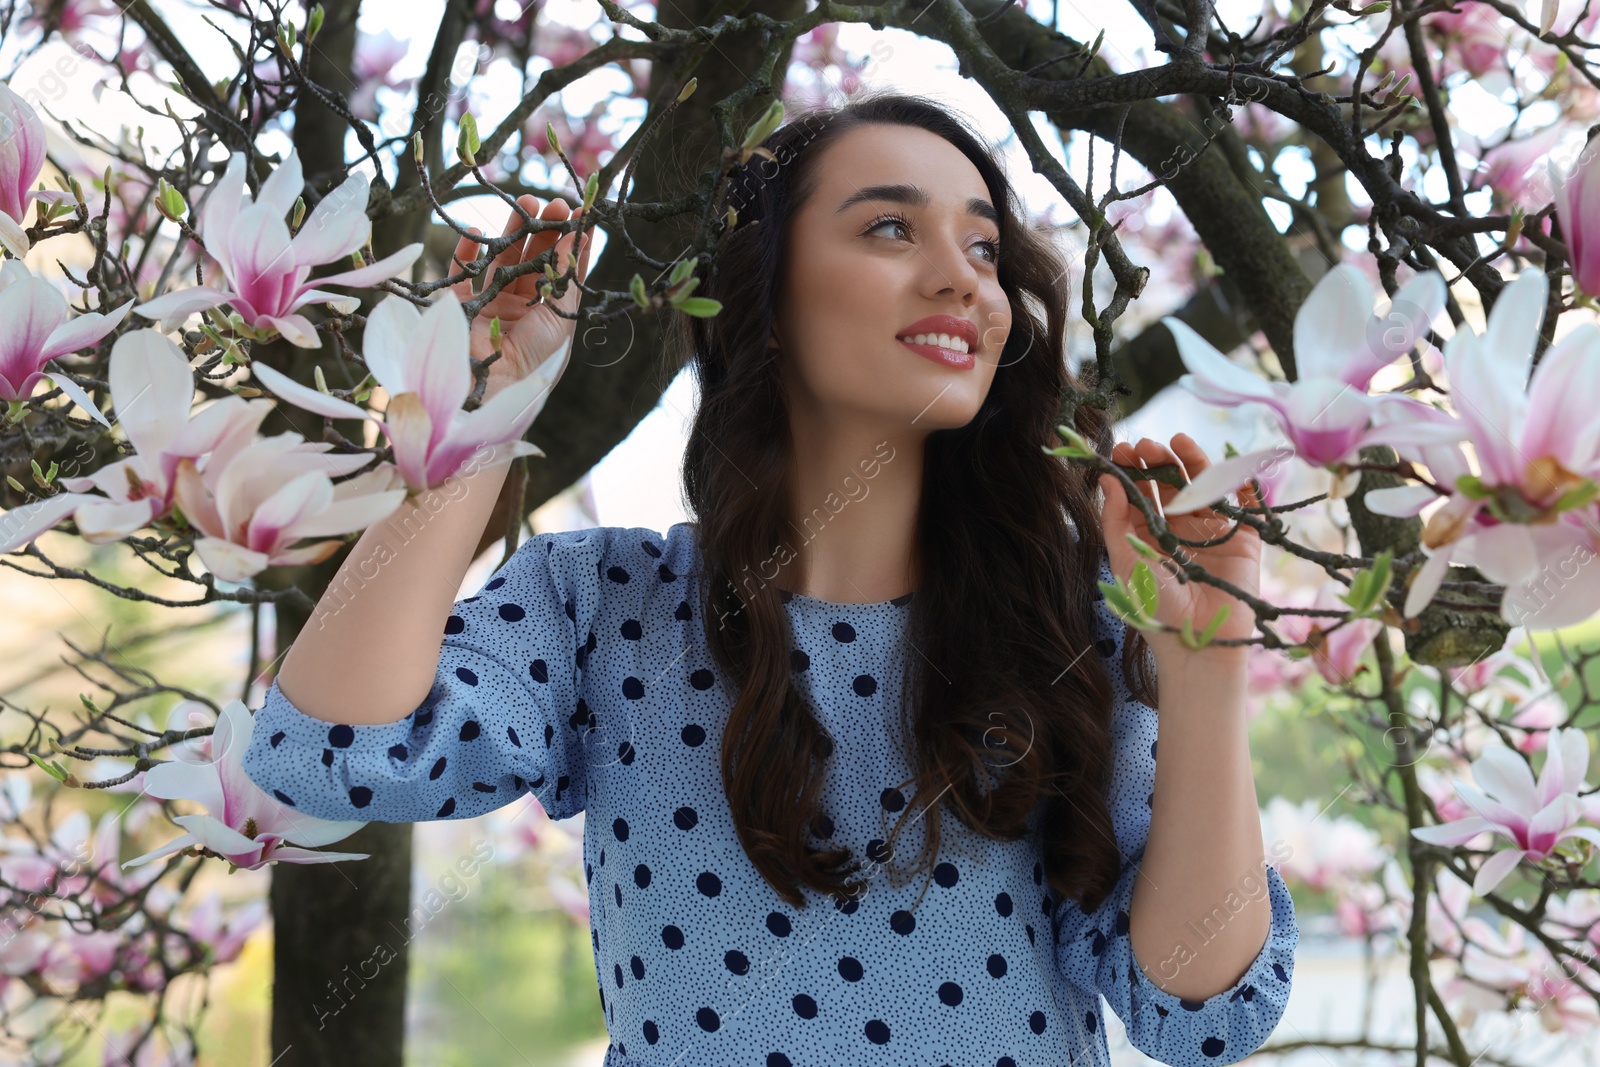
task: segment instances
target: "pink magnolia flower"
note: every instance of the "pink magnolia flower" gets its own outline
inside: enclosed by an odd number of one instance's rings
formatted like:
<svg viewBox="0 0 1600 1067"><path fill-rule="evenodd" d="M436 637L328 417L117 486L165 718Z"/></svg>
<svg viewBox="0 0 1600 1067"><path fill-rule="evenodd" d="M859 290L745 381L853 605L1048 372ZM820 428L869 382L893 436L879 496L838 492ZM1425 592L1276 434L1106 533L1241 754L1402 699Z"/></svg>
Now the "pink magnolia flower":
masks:
<svg viewBox="0 0 1600 1067"><path fill-rule="evenodd" d="M298 433L288 432L268 438L255 438L253 425L230 432L206 460L203 472L191 457L179 460L176 476L175 500L187 519L201 534L195 549L210 572L224 581L241 582L270 566L301 565L323 561L342 545L341 535L362 529L394 512L406 495L404 489L394 487L395 469L385 463L336 485L330 479L351 473L372 460L369 452L329 456L330 443L305 441ZM333 538L299 548L290 546L307 537Z"/></svg>
<svg viewBox="0 0 1600 1067"><path fill-rule="evenodd" d="M1508 84L1505 55L1508 24L1493 6L1480 3L1465 3L1453 10L1442 10L1429 16L1423 25L1443 44L1447 60L1454 59L1453 66L1457 66L1481 81L1492 94ZM1408 90L1417 90L1414 79Z"/></svg>
<svg viewBox="0 0 1600 1067"><path fill-rule="evenodd" d="M338 262L368 244L372 226L366 214L368 180L355 172L317 204L297 234L291 235L284 219L304 187L302 168L293 150L263 183L255 200L246 189L244 154L235 153L201 209L200 235L211 255L217 259L229 288L196 287L167 294L135 307L136 313L171 327L195 313L229 303L252 329L278 332L295 346L320 348L320 337L299 309L312 302L328 303L348 312L355 309L357 299L324 291L317 286L366 287L401 274L420 256L423 246L419 241L366 266L310 280L312 267Z"/></svg>
<svg viewBox="0 0 1600 1067"><path fill-rule="evenodd" d="M1552 188L1535 169L1540 162L1548 160L1551 153L1567 135L1567 123L1557 122L1528 135L1505 141L1484 152L1481 157L1479 167L1484 183L1506 201L1529 210L1537 209L1552 197Z"/></svg>
<svg viewBox="0 0 1600 1067"><path fill-rule="evenodd" d="M46 158L45 127L30 104L0 81L0 245L20 260L31 246L23 227L29 205L34 199L47 202L59 200L66 194L58 192L45 192L32 188L43 169Z"/></svg>
<svg viewBox="0 0 1600 1067"><path fill-rule="evenodd" d="M1590 140L1581 151L1571 167L1563 172L1552 159L1547 165L1556 207L1556 212L1567 247L1575 283L1582 292L1591 296L1600 296L1600 164L1600 145Z"/></svg>
<svg viewBox="0 0 1600 1067"><path fill-rule="evenodd" d="M1437 272L1421 273L1402 286L1384 314L1374 318L1371 284L1356 267L1341 263L1322 277L1297 313L1294 331L1299 380L1293 383L1270 382L1233 363L1177 317L1162 318L1174 336L1187 371L1178 383L1211 404L1229 407L1247 403L1263 405L1274 414L1293 454L1312 466L1329 468L1336 475L1333 496L1343 496L1353 488L1360 472L1342 470L1367 444L1386 443L1398 448L1458 441L1465 433L1447 414L1406 397L1392 394L1369 396L1366 391L1372 377L1415 344L1443 308L1446 288ZM1163 507L1168 516L1202 508L1283 459L1284 445L1276 444L1213 463Z"/></svg>
<svg viewBox="0 0 1600 1067"><path fill-rule="evenodd" d="M220 754L207 761L171 760L146 771L146 789L153 795L167 799L183 799L198 802L206 809L204 814L178 815L172 820L189 831L157 849L123 863L124 869L191 847L204 847L239 868L254 869L273 862L320 863L369 858L364 854L313 851L284 843L292 840L303 846L321 846L346 838L364 825L358 821L328 821L305 815L264 792L244 772L241 760L250 743L255 719L241 701L232 700L222 708L213 733L213 751Z"/></svg>
<svg viewBox="0 0 1600 1067"><path fill-rule="evenodd" d="M471 413L461 409L472 388L468 322L454 293L444 291L421 313L407 300L392 297L379 303L369 317L364 336L367 367L391 398L384 418L378 424L393 446L395 466L413 494L436 487L457 472L467 460L487 446L495 447L489 469L523 455L543 455L542 450L520 438L540 411L570 357L571 343L545 359L531 375L503 389ZM298 383L260 362L251 365L259 381L283 400L329 418L374 418L366 409Z"/></svg>
<svg viewBox="0 0 1600 1067"><path fill-rule="evenodd" d="M69 319L69 303L55 286L34 276L20 260L9 260L0 266L0 322L6 325L0 333L0 398L17 405L28 400L39 381L47 377L81 408L109 428L109 423L88 395L63 373L42 370L49 361L96 345L122 322L132 301L108 313L88 313Z"/></svg>
<svg viewBox="0 0 1600 1067"><path fill-rule="evenodd" d="M62 477L60 483L67 491L11 510L0 517L0 553L15 551L71 516L82 539L97 544L120 540L169 516L175 500L177 466L182 459L199 457L213 450L227 433L252 432L272 408L271 401L224 397L190 418L194 392L193 375L180 349L168 338L152 329L139 329L122 335L113 346L109 364L109 381L113 407L134 454L101 467L89 475Z"/></svg>
<svg viewBox="0 0 1600 1067"><path fill-rule="evenodd" d="M1280 852L1280 846L1287 846L1288 856L1278 865L1280 873L1320 892L1346 881L1357 881L1380 866L1382 861L1381 840L1377 833L1346 817L1326 815L1319 800L1311 799L1296 804L1280 796L1273 796L1261 813L1263 839L1274 843L1273 852Z"/></svg>
<svg viewBox="0 0 1600 1067"><path fill-rule="evenodd" d="M216 893L206 893L176 925L208 950L209 960L212 964L228 963L237 958L251 935L266 922L269 916L267 902L262 899L251 900L224 917L221 895Z"/></svg>
<svg viewBox="0 0 1600 1067"><path fill-rule="evenodd" d="M1325 634L1314 647L1312 658L1317 669L1330 685L1341 685L1349 682L1362 667L1359 662L1362 655L1385 628L1381 620L1372 618L1359 619L1339 625L1342 620L1329 616L1287 615L1280 620L1279 630L1285 637L1298 643L1307 641L1315 630ZM1310 607L1321 609L1349 610L1349 606L1340 599L1337 586L1325 584L1320 587Z"/></svg>
<svg viewBox="0 0 1600 1067"><path fill-rule="evenodd" d="M1526 760L1504 744L1487 747L1471 765L1477 788L1457 781L1455 790L1476 815L1437 825L1412 829L1413 836L1436 845L1462 845L1486 831L1507 837L1514 846L1500 850L1480 865L1472 890L1480 896L1488 894L1522 861L1536 864L1546 859L1563 838L1578 837L1600 845L1600 830L1577 825L1580 819L1598 812L1594 798L1579 799L1589 760L1588 739L1580 728L1553 731L1543 767L1536 782Z"/></svg>
<svg viewBox="0 0 1600 1067"><path fill-rule="evenodd" d="M1422 541L1432 554L1411 583L1402 613L1413 617L1433 598L1452 561L1477 567L1490 581L1508 586L1500 608L1503 618L1531 629L1553 629L1583 621L1600 606L1600 577L1595 568L1579 566L1545 584L1531 610L1513 588L1584 552L1600 550L1600 504L1571 505L1600 474L1600 421L1593 420L1593 397L1600 394L1600 328L1586 322L1549 348L1524 390L1523 383L1543 316L1548 285L1543 273L1529 269L1506 287L1494 305L1482 337L1469 328L1459 329L1446 344L1445 359L1456 406L1473 447L1479 469L1474 475L1458 445L1424 447L1421 456L1438 484L1453 489L1450 497L1426 520ZM1431 486L1413 485L1377 490L1366 495L1366 506L1377 513L1399 517L1414 516L1437 497Z"/></svg>
<svg viewBox="0 0 1600 1067"><path fill-rule="evenodd" d="M401 79L394 76L393 68L406 57L410 41L396 37L385 29L377 34L358 33L352 65L357 84L349 99L352 113L359 118L371 120L377 117L376 95L379 87L403 91L414 83L415 79Z"/></svg>

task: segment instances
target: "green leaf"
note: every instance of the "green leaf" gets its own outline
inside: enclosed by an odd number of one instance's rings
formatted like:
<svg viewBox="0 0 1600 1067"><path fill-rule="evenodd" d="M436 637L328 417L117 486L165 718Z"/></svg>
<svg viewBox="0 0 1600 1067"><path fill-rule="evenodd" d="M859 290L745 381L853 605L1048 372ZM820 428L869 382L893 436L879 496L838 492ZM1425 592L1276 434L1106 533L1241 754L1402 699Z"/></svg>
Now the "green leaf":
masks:
<svg viewBox="0 0 1600 1067"><path fill-rule="evenodd" d="M64 781L67 773L54 761L47 763L32 752L24 753L36 764L47 773L59 781Z"/></svg>
<svg viewBox="0 0 1600 1067"><path fill-rule="evenodd" d="M1186 616L1183 620L1179 635L1181 642L1190 649L1197 651L1203 647L1203 643L1194 635L1190 618Z"/></svg>
<svg viewBox="0 0 1600 1067"><path fill-rule="evenodd" d="M586 211L591 207L597 198L599 187L599 176L597 172L591 174L586 182L582 206Z"/></svg>
<svg viewBox="0 0 1600 1067"><path fill-rule="evenodd" d="M1581 484L1576 486L1562 494L1555 504L1555 510L1559 512L1569 510L1587 505L1600 497L1600 484L1592 480L1586 480Z"/></svg>
<svg viewBox="0 0 1600 1067"><path fill-rule="evenodd" d="M461 116L458 127L458 137L457 152L461 162L470 167L476 165L476 154L482 147L475 119L469 111Z"/></svg>
<svg viewBox="0 0 1600 1067"><path fill-rule="evenodd" d="M674 267L669 277L669 285L675 285L692 273L697 265L699 256L686 260L680 260Z"/></svg>
<svg viewBox="0 0 1600 1067"><path fill-rule="evenodd" d="M1139 609L1120 582L1107 583L1102 581L1098 584L1109 606L1121 617L1125 620L1138 617Z"/></svg>
<svg viewBox="0 0 1600 1067"><path fill-rule="evenodd" d="M641 275L636 273L630 281L630 292L633 298L640 308L648 310L650 305L646 290L646 285Z"/></svg>
<svg viewBox="0 0 1600 1067"><path fill-rule="evenodd" d="M782 101L774 100L765 114L748 128L741 146L746 150L753 149L781 124L784 114Z"/></svg>
<svg viewBox="0 0 1600 1067"><path fill-rule="evenodd" d="M682 303L693 293L702 280L697 277L692 277L668 291L668 300L672 305L681 307Z"/></svg>
<svg viewBox="0 0 1600 1067"><path fill-rule="evenodd" d="M1159 593L1155 574L1147 563L1141 560L1135 564L1130 583L1132 590L1138 598L1144 616L1154 619L1158 604Z"/></svg>
<svg viewBox="0 0 1600 1067"><path fill-rule="evenodd" d="M1138 554L1158 563L1165 557L1136 534L1130 531L1124 535L1126 541Z"/></svg>
<svg viewBox="0 0 1600 1067"><path fill-rule="evenodd" d="M685 300L678 306L680 310L687 314L697 317L707 318L716 316L721 310L721 304L718 300L700 297L692 297Z"/></svg>
<svg viewBox="0 0 1600 1067"><path fill-rule="evenodd" d="M1200 636L1202 646L1208 643L1231 613L1231 605L1224 603L1219 608Z"/></svg>

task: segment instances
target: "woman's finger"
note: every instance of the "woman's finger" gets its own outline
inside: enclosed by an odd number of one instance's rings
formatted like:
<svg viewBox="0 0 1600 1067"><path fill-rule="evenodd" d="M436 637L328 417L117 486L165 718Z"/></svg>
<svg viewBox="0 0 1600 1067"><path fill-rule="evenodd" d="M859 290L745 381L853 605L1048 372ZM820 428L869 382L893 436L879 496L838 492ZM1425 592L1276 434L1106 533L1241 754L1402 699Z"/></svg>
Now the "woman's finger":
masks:
<svg viewBox="0 0 1600 1067"><path fill-rule="evenodd" d="M463 237L458 241L453 254L454 261L448 272L452 274L459 272L462 266L476 258L478 254L479 243L468 237ZM451 286L452 290L462 301L472 298L472 279L469 275ZM481 231L476 227L469 227L469 233L481 236Z"/></svg>
<svg viewBox="0 0 1600 1067"><path fill-rule="evenodd" d="M528 235L523 247L520 262L526 262L535 259L553 246L561 235L554 229ZM540 284L545 280L542 272L530 272L519 277L515 285L515 292L526 300L537 299ZM543 221L563 221L570 215L570 210L562 199L553 199L545 205L536 217Z"/></svg>
<svg viewBox="0 0 1600 1067"><path fill-rule="evenodd" d="M569 314L576 312L582 293L577 283L582 283L587 277L588 263L593 242L590 235L583 235L574 280L568 284L566 292L555 304L557 308ZM563 235L557 243L557 260L555 268L559 274L564 274L570 265L574 243L579 241L579 233L575 230L571 233ZM580 207L571 212L569 219L580 220L584 209Z"/></svg>
<svg viewBox="0 0 1600 1067"><path fill-rule="evenodd" d="M498 268L512 266L521 261L523 247L528 239L524 238L518 241L514 241L496 256L490 268L491 273ZM508 212L508 217L501 236L505 237L515 233L525 225L522 215L513 209ZM539 200L530 194L524 194L517 198L517 203L533 217L537 217L539 210Z"/></svg>

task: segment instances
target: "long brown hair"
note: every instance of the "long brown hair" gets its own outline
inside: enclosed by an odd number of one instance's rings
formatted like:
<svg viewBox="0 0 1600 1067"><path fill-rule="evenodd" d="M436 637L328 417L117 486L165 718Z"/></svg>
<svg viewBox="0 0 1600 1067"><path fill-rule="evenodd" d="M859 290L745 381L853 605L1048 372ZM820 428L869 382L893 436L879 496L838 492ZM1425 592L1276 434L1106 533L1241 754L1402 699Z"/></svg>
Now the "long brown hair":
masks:
<svg viewBox="0 0 1600 1067"><path fill-rule="evenodd" d="M906 658L901 725L915 752L914 795L888 838L888 852L912 811L926 807L927 828L918 868L931 870L939 849L941 812L947 804L971 830L1000 841L1039 832L1042 864L1055 892L1092 910L1111 890L1121 869L1105 795L1112 766L1109 729L1114 691L1091 630L1102 545L1092 472L1042 451L1057 444L1063 398L1086 386L1068 368L1063 345L1068 311L1065 263L1053 244L1023 222L1009 182L984 142L958 117L926 100L881 91L794 118L762 142L775 158L754 157L733 169L715 199L716 218L736 210L699 292L722 302L714 319L679 316L675 342L696 373L700 397L682 468L701 552L700 589L705 638L736 694L720 751L724 789L742 845L761 875L793 906L804 907L801 885L832 895L838 907L865 887L847 879L862 867L847 848L818 848L811 844L833 741L793 684L784 594L770 582L741 581L786 542L783 483L791 446L777 354L767 346L783 281L783 252L791 218L815 187L812 171L820 150L846 130L872 122L925 128L955 145L978 169L1001 218L998 278L1009 298L1013 324L988 395L968 425L928 433L917 534L920 583L908 609L907 638L923 654ZM1130 627L1124 642L1123 671L1140 700L1155 706L1154 679L1141 635ZM1104 456L1112 448L1111 421L1099 407L1078 406L1074 426ZM923 663L959 665L959 669L927 671ZM996 749L1004 755L1003 774L993 773Z"/></svg>

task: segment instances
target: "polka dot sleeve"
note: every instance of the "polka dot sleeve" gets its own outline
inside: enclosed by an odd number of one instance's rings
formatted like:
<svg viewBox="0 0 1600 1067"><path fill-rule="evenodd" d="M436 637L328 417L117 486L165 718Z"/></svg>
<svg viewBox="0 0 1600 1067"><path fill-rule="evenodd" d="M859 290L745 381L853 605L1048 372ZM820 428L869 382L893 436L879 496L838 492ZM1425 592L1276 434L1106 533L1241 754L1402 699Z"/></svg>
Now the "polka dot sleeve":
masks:
<svg viewBox="0 0 1600 1067"><path fill-rule="evenodd" d="M1270 930L1260 952L1242 977L1231 987L1200 1001L1182 999L1154 985L1133 955L1129 933L1131 902L1150 826L1157 746L1157 712L1131 696L1120 668L1126 625L1102 600L1097 603L1097 637L1116 646L1104 652L1119 698L1113 718L1113 782L1109 799L1117 845L1123 857L1123 870L1115 888L1096 910L1086 915L1075 900L1060 904L1057 961L1064 974L1079 987L1100 992L1125 1025L1130 1042L1153 1059L1181 1067L1234 1063L1262 1046L1278 1022L1289 998L1298 933L1292 899L1278 871L1267 864L1264 878L1245 876L1238 890L1186 945L1176 946L1169 959L1145 961L1158 976L1173 971L1202 948L1205 937L1248 900L1269 894L1272 914ZM1101 579L1111 581L1109 567L1102 561Z"/></svg>
<svg viewBox="0 0 1600 1067"><path fill-rule="evenodd" d="M274 681L259 712L242 765L253 781L284 803L322 819L400 822L471 818L505 805L531 790L554 819L570 818L585 808L584 736L595 727L581 694L586 647L580 641L598 610L602 584L597 580L607 541L605 529L539 535L528 539L476 594L457 602L446 622L434 685L424 702L407 717L391 723L368 725L334 724L305 714L291 703ZM300 640L316 639L309 630Z"/></svg>

